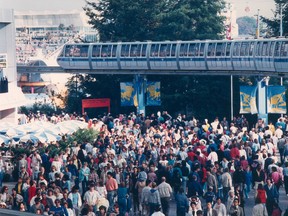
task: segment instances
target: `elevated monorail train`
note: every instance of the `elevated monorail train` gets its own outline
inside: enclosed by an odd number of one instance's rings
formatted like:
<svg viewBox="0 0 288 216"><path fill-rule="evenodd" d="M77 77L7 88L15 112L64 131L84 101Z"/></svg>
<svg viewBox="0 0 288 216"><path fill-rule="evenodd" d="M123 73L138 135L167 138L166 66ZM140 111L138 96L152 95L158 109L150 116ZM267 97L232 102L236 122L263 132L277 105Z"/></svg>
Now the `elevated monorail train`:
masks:
<svg viewBox="0 0 288 216"><path fill-rule="evenodd" d="M288 72L288 39L282 38L280 39L263 39L241 40L187 41L141 42L96 43L84 44L66 44L57 59L58 64L65 69L106 70L163 70L167 71L171 70L196 71L208 70L215 71L247 71L278 72L283 73Z"/></svg>

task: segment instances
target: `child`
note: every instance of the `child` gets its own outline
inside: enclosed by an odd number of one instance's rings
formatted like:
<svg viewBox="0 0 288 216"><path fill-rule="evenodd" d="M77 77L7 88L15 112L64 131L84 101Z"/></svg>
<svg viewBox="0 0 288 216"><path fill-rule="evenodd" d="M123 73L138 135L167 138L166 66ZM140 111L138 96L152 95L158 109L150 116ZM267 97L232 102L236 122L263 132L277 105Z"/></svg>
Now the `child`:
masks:
<svg viewBox="0 0 288 216"><path fill-rule="evenodd" d="M208 191L206 192L204 196L206 203L211 202L213 206L215 199L215 193L213 191L213 187L209 187Z"/></svg>

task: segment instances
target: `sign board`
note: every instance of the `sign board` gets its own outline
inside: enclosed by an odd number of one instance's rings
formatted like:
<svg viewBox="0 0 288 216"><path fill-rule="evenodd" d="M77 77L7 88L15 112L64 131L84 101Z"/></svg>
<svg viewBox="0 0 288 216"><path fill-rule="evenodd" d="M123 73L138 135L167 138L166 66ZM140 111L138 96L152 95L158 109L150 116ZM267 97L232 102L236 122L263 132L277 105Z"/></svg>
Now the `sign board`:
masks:
<svg viewBox="0 0 288 216"><path fill-rule="evenodd" d="M0 52L0 68L7 68L7 54L1 54Z"/></svg>
<svg viewBox="0 0 288 216"><path fill-rule="evenodd" d="M83 99L82 102L82 113L84 113L84 109L87 108L94 108L107 107L108 109L109 114L110 112L110 99L108 98L104 98L100 99Z"/></svg>

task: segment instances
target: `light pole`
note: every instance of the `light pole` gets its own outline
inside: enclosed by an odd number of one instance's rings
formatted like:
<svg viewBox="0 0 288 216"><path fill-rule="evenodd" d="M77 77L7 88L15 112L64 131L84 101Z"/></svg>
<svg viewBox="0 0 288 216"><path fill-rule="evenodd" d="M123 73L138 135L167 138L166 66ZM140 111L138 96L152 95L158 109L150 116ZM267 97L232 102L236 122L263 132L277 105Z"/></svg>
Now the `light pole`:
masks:
<svg viewBox="0 0 288 216"><path fill-rule="evenodd" d="M280 37L284 36L283 35L283 12L282 1L280 4Z"/></svg>

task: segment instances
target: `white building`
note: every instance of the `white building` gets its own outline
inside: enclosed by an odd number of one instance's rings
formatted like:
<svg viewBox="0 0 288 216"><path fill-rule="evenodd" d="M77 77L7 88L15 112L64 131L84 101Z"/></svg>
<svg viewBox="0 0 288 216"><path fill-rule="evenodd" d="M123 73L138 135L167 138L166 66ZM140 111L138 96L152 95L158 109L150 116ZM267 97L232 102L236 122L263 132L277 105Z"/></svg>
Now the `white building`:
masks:
<svg viewBox="0 0 288 216"><path fill-rule="evenodd" d="M8 91L5 91L5 93L0 93L0 121L3 121L17 123L17 107L21 106L26 104L26 99L20 88L17 87L17 76L16 65L15 34L15 30L14 17L13 10L5 9L0 9L0 53L2 57L5 56L2 60L2 65L5 66L0 68L0 78L6 77L8 81ZM4 60L6 64L3 64Z"/></svg>

